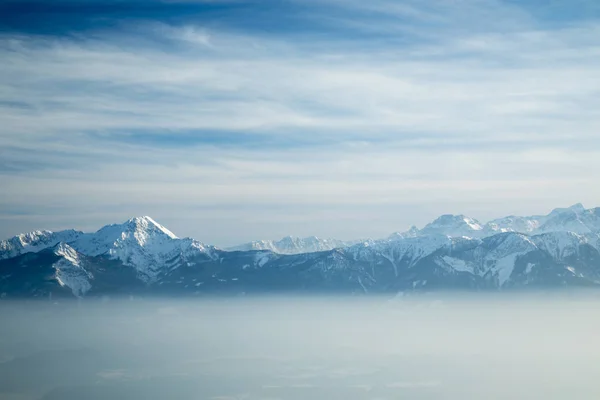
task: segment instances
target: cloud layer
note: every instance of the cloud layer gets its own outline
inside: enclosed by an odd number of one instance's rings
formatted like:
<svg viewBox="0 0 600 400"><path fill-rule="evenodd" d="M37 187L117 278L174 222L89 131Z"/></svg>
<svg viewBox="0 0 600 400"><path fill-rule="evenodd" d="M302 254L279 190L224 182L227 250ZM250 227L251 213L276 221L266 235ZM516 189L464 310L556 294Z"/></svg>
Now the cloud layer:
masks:
<svg viewBox="0 0 600 400"><path fill-rule="evenodd" d="M484 219L511 213L545 212L549 208L581 201L598 206L600 169L600 99L600 22L596 5L584 2L571 6L556 1L553 9L539 4L479 0L412 2L330 0L326 2L229 3L225 2L61 2L53 10L41 3L4 5L0 37L0 186L0 236L8 236L29 229L75 227L90 229L134 215L150 214L181 236L189 235L220 245L287 234L331 236L347 239L363 236L382 236L447 212L465 213ZM566 12L577 6L587 12Z"/></svg>

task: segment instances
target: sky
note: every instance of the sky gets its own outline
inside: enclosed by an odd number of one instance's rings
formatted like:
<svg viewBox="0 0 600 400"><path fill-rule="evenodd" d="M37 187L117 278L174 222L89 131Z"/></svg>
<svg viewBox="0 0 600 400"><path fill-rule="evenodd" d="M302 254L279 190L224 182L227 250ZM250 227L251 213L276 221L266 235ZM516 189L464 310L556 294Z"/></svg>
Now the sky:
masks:
<svg viewBox="0 0 600 400"><path fill-rule="evenodd" d="M32 1L1 1L0 7L0 239L31 230L76 228L89 231L136 216L149 215L177 234L221 246L288 235L345 238L383 237L413 225L422 226L442 213L461 213L484 221L506 215L544 214L551 209L581 202L588 207L600 207L600 3L595 0L426 0L289 0L232 1L78 0Z"/></svg>

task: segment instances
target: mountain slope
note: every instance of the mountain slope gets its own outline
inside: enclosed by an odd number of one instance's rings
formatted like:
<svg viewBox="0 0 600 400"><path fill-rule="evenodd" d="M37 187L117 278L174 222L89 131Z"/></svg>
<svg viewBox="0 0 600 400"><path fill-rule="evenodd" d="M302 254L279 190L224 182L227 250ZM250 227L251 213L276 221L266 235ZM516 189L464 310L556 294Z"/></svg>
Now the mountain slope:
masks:
<svg viewBox="0 0 600 400"><path fill-rule="evenodd" d="M37 252L54 246L61 242L70 242L76 240L85 233L73 230L69 230L54 232L45 230L43 231L36 231L18 235L10 239L0 241L0 259L5 259L15 257L25 253L33 252Z"/></svg>
<svg viewBox="0 0 600 400"><path fill-rule="evenodd" d="M60 257L52 266L55 271L55 278L59 285L68 287L76 297L84 296L91 288L91 284L92 274L87 271L84 267L84 257L80 255L77 251L67 244L61 242L54 248L54 254Z"/></svg>
<svg viewBox="0 0 600 400"><path fill-rule="evenodd" d="M461 215L453 215L447 214L441 216L423 228L419 233L421 235L429 235L434 234L441 235L445 235L453 237L478 237L482 235L484 228L477 220Z"/></svg>
<svg viewBox="0 0 600 400"><path fill-rule="evenodd" d="M161 274L184 263L196 262L199 257L213 259L215 248L189 238L180 239L167 229L148 216L133 218L121 224L114 224L108 225L93 233L86 233L75 231L64 231L55 233L48 231L38 231L27 234L20 235L0 243L0 259L8 259L27 253L36 253L53 247L60 244L57 255L64 256L60 264L63 269L78 265L82 256L89 257L100 257L118 261L124 265L133 268L140 279L147 283L155 281ZM86 291L82 286L81 290Z"/></svg>
<svg viewBox="0 0 600 400"><path fill-rule="evenodd" d="M281 254L297 254L330 250L351 245L354 242L346 242L334 239L323 239L313 236L302 238L291 236L287 236L278 241L268 240L259 240L228 248L226 250L233 251L267 250Z"/></svg>
<svg viewBox="0 0 600 400"><path fill-rule="evenodd" d="M0 256L0 297L74 297L117 295L163 295L176 296L286 292L291 293L321 292L362 294L441 290L498 290L600 285L600 232L597 228L598 209L587 210L580 205L564 209L557 209L543 217L508 217L485 225L465 216L444 215L421 230L417 228L379 240L367 240L352 244L315 238L289 238L268 244L268 250L248 250L224 251L189 238L181 239L149 217L137 217L120 224L108 225L93 233L37 231L3 241ZM518 228L530 231L526 233L512 231Z"/></svg>
<svg viewBox="0 0 600 400"><path fill-rule="evenodd" d="M134 267L143 281L152 282L167 269L175 266L199 255L205 255L209 258L213 256L214 247L205 245L192 239L179 239L171 232L156 222L151 218L146 216L131 219L122 224L116 224L105 226L95 233L85 234L69 244L80 253L90 256L107 256L108 258L120 260L124 265Z"/></svg>
<svg viewBox="0 0 600 400"><path fill-rule="evenodd" d="M496 219L483 224L476 220L467 216L447 214L439 217L421 229L413 226L409 231L393 234L390 238L395 237L402 238L436 234L457 237L483 238L506 232L514 232L532 235L551 232L573 232L579 234L591 234L600 232L600 208L587 209L579 203L567 208L556 208L546 215L522 216L509 216Z"/></svg>

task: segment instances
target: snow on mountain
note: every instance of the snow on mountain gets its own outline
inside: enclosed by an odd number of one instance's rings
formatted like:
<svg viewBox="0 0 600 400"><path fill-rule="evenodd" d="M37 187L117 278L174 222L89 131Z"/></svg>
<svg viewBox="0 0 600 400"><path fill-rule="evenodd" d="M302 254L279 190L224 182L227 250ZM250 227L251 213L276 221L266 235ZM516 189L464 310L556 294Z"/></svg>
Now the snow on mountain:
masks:
<svg viewBox="0 0 600 400"><path fill-rule="evenodd" d="M508 232L531 233L538 229L541 223L542 217L538 216L528 217L508 216L488 222L485 226L486 232L490 234Z"/></svg>
<svg viewBox="0 0 600 400"><path fill-rule="evenodd" d="M393 260L406 262L409 267L415 266L416 262L443 247L452 245L454 241L451 237L444 235L432 234L430 235L423 235L415 237L410 237L403 240L381 241L377 241L372 245L386 257Z"/></svg>
<svg viewBox="0 0 600 400"><path fill-rule="evenodd" d="M600 208L587 209L579 203L567 208L557 208L551 211L548 215L540 216L530 216L526 217L510 216L491 221L485 226L494 227L501 231L509 231L534 234L552 232L567 231L579 234L586 234L600 231Z"/></svg>
<svg viewBox="0 0 600 400"><path fill-rule="evenodd" d="M80 253L90 256L105 255L112 259L119 259L124 265L134 267L144 281L151 282L161 273L171 260L178 257L189 258L202 253L214 258L214 247L205 245L190 238L182 239L177 238L174 234L149 217L145 216L131 219L122 224L115 224L106 226L94 233L85 234L69 244Z"/></svg>
<svg viewBox="0 0 600 400"><path fill-rule="evenodd" d="M396 278L400 275L400 271L413 267L421 260L436 251L444 247L451 247L453 243L456 239L443 235L420 235L422 236L377 240L368 240L344 249L344 252L350 256L356 262L365 262L371 264L371 274L375 276L375 266L380 264L382 259L387 260L393 269L393 274Z"/></svg>
<svg viewBox="0 0 600 400"><path fill-rule="evenodd" d="M540 227L535 231L540 232L568 231L580 234L585 234L600 231L600 214L598 209L585 209L580 203L565 209L555 209L547 216L542 219Z"/></svg>
<svg viewBox="0 0 600 400"><path fill-rule="evenodd" d="M399 240L419 236L420 232L418 228L417 227L413 225L408 231L402 232L395 232L388 236L388 240Z"/></svg>
<svg viewBox="0 0 600 400"><path fill-rule="evenodd" d="M473 263L467 263L466 261L446 255L447 256L442 256L440 260L438 260L438 265L445 267L449 267L453 270L459 272L467 272L473 274L475 273Z"/></svg>
<svg viewBox="0 0 600 400"><path fill-rule="evenodd" d="M55 246L60 242L69 242L75 240L81 236L83 232L72 230L68 230L55 232L44 230L42 231L35 231L25 234L21 234L7 240L0 241L0 259L8 259L25 253L36 252Z"/></svg>
<svg viewBox="0 0 600 400"><path fill-rule="evenodd" d="M459 272L467 272L482 277L489 277L493 279L497 282L498 287L503 287L510 278L515 267L516 262L518 258L538 249L534 242L527 235L516 233L504 233L483 239L477 246L470 250L456 254L451 254L440 257L435 261L439 266Z"/></svg>
<svg viewBox="0 0 600 400"><path fill-rule="evenodd" d="M519 258L535 252L542 265L547 264L547 259L541 258L540 254L545 254L549 256L558 264L562 264L567 260L579 260L583 246L588 245L597 250L597 235L592 235L588 237L571 232L557 231L530 236L525 234L513 232L502 233L482 239L479 245L472 250L442 256L435 260L438 265L458 272L467 272L482 277L490 277L496 280L498 287L504 287L511 279ZM531 273L533 269L537 264L528 262L522 273L526 276ZM569 271L573 270L573 266L566 266Z"/></svg>
<svg viewBox="0 0 600 400"><path fill-rule="evenodd" d="M476 220L463 215L457 215L445 214L425 226L419 233L422 235L444 235L454 237L481 237L484 232L484 227Z"/></svg>
<svg viewBox="0 0 600 400"><path fill-rule="evenodd" d="M76 297L81 297L91 289L91 285L90 280L92 276L83 266L80 254L74 249L67 244L61 242L54 248L54 254L62 257L51 266L55 269L55 278L60 285L70 288L73 293Z"/></svg>
<svg viewBox="0 0 600 400"><path fill-rule="evenodd" d="M402 287L425 289L429 287L501 288L545 282L560 285L572 283L600 284L600 208L589 210L578 204L567 208L557 208L547 215L526 217L508 216L485 224L464 215L443 215L421 229L412 226L408 231L392 234L387 239L347 242L331 239L286 237L278 241L256 241L232 248L225 252L190 238L181 239L149 217L137 217L120 224L108 225L93 233L84 233L72 230L59 232L37 231L16 236L0 243L0 261L18 268L22 265L41 266L42 270L22 270L16 275L5 269L0 280L0 287L11 291L8 278L27 291L30 286L28 279L38 279L38 290L44 290L48 268L54 271L56 282L70 289L75 296L84 296L95 282L101 288L118 275L137 282L145 287L168 286L174 290L181 290L179 286L208 288L213 282L220 291L229 280L241 284L241 276L247 273L252 285L272 285L283 280L289 285L355 288L366 291L387 290ZM40 253L19 259L23 253ZM49 256L45 249L50 249L58 259ZM106 263L108 258L119 263ZM129 268L119 270L119 264Z"/></svg>
<svg viewBox="0 0 600 400"><path fill-rule="evenodd" d="M92 233L86 233L73 242L72 246L82 253L91 256L95 256L103 254L120 254L120 251L127 251L129 247L147 247L159 251L177 238L174 234L164 228L149 217L137 217L129 220L122 224L117 224L107 225L96 232ZM122 258L128 258L124 254Z"/></svg>
<svg viewBox="0 0 600 400"><path fill-rule="evenodd" d="M573 232L550 232L530 237L536 246L551 255L556 260L562 260L570 256L577 255L581 245L590 244L588 240L585 236L577 234Z"/></svg>
<svg viewBox="0 0 600 400"><path fill-rule="evenodd" d="M596 231L598 232L595 232L583 235L585 238L588 244L600 251L600 231Z"/></svg>
<svg viewBox="0 0 600 400"><path fill-rule="evenodd" d="M458 237L483 238L506 232L515 232L533 235L551 232L573 232L579 234L587 234L600 232L600 208L587 209L580 203L567 208L558 208L544 216L508 216L493 220L483 224L472 218L462 215L443 215L419 230L412 229L406 233L394 234L391 237L401 237L436 234Z"/></svg>
<svg viewBox="0 0 600 400"><path fill-rule="evenodd" d="M482 272L488 269L489 273L497 279L500 288L509 280L514 269L517 258L533 251L537 250L537 246L526 235L507 233L487 238L487 245L491 247L488 251L482 253L483 256L480 261L481 268Z"/></svg>
<svg viewBox="0 0 600 400"><path fill-rule="evenodd" d="M127 258L125 254L121 254L122 251L128 251L128 244L137 247L145 247L154 249L159 251L178 237L157 223L149 217L145 216L131 219L122 224L113 224L105 226L94 233L85 233L71 244L81 253L91 256L95 256L104 254L117 255L122 255L118 258Z"/></svg>
<svg viewBox="0 0 600 400"><path fill-rule="evenodd" d="M70 271L57 274L65 285L71 287L68 282L75 282L76 286L80 292L85 291L85 286L78 285L77 281L69 278L71 272L76 271L79 277L83 276L78 269L72 269L81 264L76 254L92 257L103 256L119 260L125 265L135 268L141 279L147 282L151 282L168 267L176 265L175 261L181 261L190 260L200 255L204 255L211 259L216 259L215 248L204 244L190 238L180 239L167 229L148 216L131 218L123 224L116 224L108 225L93 233L85 233L71 230L53 233L49 231L36 231L31 233L19 235L11 239L0 242L0 259L6 259L28 252L36 252L53 247L60 243L57 254L63 257L58 266L60 271Z"/></svg>
<svg viewBox="0 0 600 400"><path fill-rule="evenodd" d="M346 242L334 239L322 239L315 236L311 236L303 238L291 236L287 236L278 241L268 240L259 240L228 248L227 251L240 251L267 250L281 254L295 254L308 253L331 250L337 248L346 247L353 242Z"/></svg>

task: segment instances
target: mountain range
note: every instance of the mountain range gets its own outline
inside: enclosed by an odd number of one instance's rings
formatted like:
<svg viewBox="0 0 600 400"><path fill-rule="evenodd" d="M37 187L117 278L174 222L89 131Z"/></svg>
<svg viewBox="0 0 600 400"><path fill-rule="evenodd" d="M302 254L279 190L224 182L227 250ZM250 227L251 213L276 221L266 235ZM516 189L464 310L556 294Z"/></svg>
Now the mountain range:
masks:
<svg viewBox="0 0 600 400"><path fill-rule="evenodd" d="M338 248L346 247L361 242L360 240L349 241L345 241L334 239L324 239L313 236L303 238L291 236L287 236L279 240L262 240L254 241L240 245L226 248L227 251L233 251L269 250L275 253L284 254L296 254L307 253L331 250Z"/></svg>
<svg viewBox="0 0 600 400"><path fill-rule="evenodd" d="M463 215L443 215L420 229L414 227L404 232L397 232L384 239L346 242L332 239L286 237L278 241L257 241L222 250L190 238L180 238L149 217L137 217L120 224L108 225L93 233L70 230L57 232L37 231L19 235L0 242L0 298L126 296L185 296L281 293L314 293L393 294L417 291L452 290L492 291L535 288L592 287L600 285L600 208L588 209L579 204L566 208L559 208L546 215L524 217L510 216L484 223Z"/></svg>

